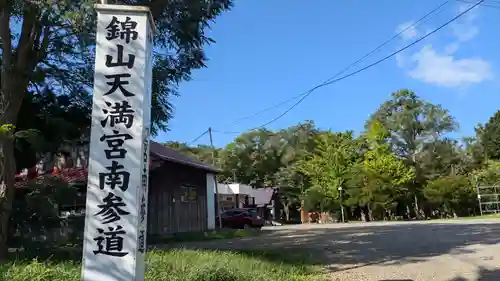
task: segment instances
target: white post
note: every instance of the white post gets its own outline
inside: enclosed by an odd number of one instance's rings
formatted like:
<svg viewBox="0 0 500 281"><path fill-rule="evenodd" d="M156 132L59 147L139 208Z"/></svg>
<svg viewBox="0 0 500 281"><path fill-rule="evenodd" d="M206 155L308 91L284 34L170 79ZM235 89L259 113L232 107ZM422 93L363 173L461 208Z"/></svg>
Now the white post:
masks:
<svg viewBox="0 0 500 281"><path fill-rule="evenodd" d="M96 55L93 96L92 124L89 154L88 182L83 252L82 281L144 281L146 243L149 160L149 152L152 70L152 38L154 31L149 9L145 7L97 4L97 14Z"/></svg>
<svg viewBox="0 0 500 281"><path fill-rule="evenodd" d="M215 175L211 173L207 173L206 176L207 203L207 227L210 231L211 230L215 229L215 197L217 194L217 192L215 192L216 188L217 188L215 179Z"/></svg>

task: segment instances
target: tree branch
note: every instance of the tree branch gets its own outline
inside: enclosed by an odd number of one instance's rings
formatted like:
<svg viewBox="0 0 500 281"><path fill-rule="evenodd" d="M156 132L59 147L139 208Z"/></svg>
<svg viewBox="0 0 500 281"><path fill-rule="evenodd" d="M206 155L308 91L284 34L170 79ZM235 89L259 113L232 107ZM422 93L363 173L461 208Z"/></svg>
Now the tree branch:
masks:
<svg viewBox="0 0 500 281"><path fill-rule="evenodd" d="M2 46L2 65L0 78L2 79L0 87L2 91L6 91L6 87L7 83L6 82L8 78L7 75L7 71L11 68L12 62L11 63L12 57L12 43L10 35L10 11L8 5L8 0L0 0L0 39L2 43L1 48Z"/></svg>
<svg viewBox="0 0 500 281"><path fill-rule="evenodd" d="M34 28L36 20L36 15L31 8L27 9L24 14L23 21L20 38L18 43L16 52L17 60L17 66L24 70L26 63L29 58L28 51L33 49L33 44Z"/></svg>
<svg viewBox="0 0 500 281"><path fill-rule="evenodd" d="M49 45L50 35L51 34L49 26L45 26L43 29L43 38L40 44L40 46L38 50L37 60L37 63L45 59L47 55L47 50Z"/></svg>

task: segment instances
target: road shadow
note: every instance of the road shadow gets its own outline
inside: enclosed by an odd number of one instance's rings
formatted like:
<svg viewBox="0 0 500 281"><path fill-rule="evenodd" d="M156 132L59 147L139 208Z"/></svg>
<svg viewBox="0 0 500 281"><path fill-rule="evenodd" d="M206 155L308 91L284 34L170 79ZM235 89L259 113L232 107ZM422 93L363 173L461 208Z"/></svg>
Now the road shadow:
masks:
<svg viewBox="0 0 500 281"><path fill-rule="evenodd" d="M500 280L500 270L491 270L481 267L480 267L478 271L478 277L474 280L472 281L496 281ZM446 281L471 281L471 278L457 277Z"/></svg>
<svg viewBox="0 0 500 281"><path fill-rule="evenodd" d="M263 235L256 237L174 245L170 245L169 248L186 248L237 252L246 255L259 256L263 259L278 263L304 263L323 266L332 272L348 270L359 267L376 264L393 265L424 261L430 258L446 254L466 254L475 252L470 246L479 245L494 245L500 243L500 224L480 223L470 224L428 223L418 224L409 223L394 225L359 226L344 228L322 228L304 229L298 228L281 230L277 229L266 231Z"/></svg>

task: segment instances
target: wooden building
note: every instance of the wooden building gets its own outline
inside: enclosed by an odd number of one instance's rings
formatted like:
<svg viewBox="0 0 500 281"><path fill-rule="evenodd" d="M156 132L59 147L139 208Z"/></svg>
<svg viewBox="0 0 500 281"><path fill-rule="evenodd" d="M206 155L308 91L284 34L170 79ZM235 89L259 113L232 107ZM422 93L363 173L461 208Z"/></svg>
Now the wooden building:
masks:
<svg viewBox="0 0 500 281"><path fill-rule="evenodd" d="M172 149L152 141L151 146L151 162L150 175L148 229L148 235L167 235L173 233L199 231L215 228L215 198L214 193L216 169L186 156Z"/></svg>
<svg viewBox="0 0 500 281"><path fill-rule="evenodd" d="M150 147L150 167L148 213L148 235L159 236L183 232L202 231L215 228L215 198L214 193L216 168L188 157L177 151L151 140ZM46 164L35 167L29 171L24 171L23 175L16 176L16 186L20 188L25 184L26 180L42 180L47 177L54 177L81 187L80 196L71 206L61 206L65 215L82 216L85 208L86 182L87 178L88 148L86 144L79 147L71 147L64 153L60 153L55 159L51 159L51 170L42 171L40 167L48 169Z"/></svg>

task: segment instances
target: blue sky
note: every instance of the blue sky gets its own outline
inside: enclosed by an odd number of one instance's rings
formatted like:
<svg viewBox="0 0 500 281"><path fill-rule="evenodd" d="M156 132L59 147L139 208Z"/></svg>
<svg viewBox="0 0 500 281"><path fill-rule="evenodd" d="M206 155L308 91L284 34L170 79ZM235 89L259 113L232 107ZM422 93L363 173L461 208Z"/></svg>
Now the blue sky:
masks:
<svg viewBox="0 0 500 281"><path fill-rule="evenodd" d="M436 7L441 1L430 0L410 1L380 0L376 1L316 0L313 5L305 5L311 1L267 0L238 0L233 10L221 16L212 27L210 34L217 42L207 48L208 67L194 72L192 81L180 85L181 96L171 100L175 107L174 119L170 123L170 131L158 134L156 140L190 142L210 126L218 131L244 131L270 121L294 102L235 124L231 122L300 94L327 79ZM500 2L486 0L486 4L498 7L479 6L454 23L397 56L352 77L318 90L292 111L267 128L274 129L284 128L305 120L314 120L319 128L337 131L350 130L361 131L365 120L381 103L389 98L392 92L402 88L410 88L423 98L446 107L461 125L456 137L472 135L474 124L486 122L500 106L500 81L498 77L500 64L498 31L494 28L500 26ZM471 4L450 0L442 11L423 24L408 30L399 38L352 70L361 67L385 56L447 21ZM215 146L225 146L238 135L214 133ZM195 144L208 144L208 137L204 136Z"/></svg>

